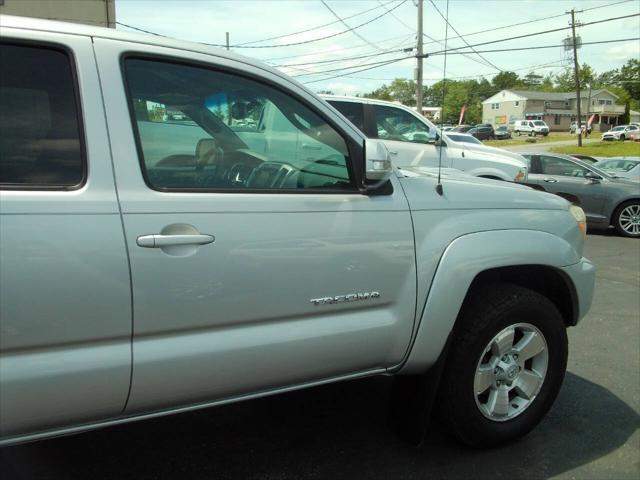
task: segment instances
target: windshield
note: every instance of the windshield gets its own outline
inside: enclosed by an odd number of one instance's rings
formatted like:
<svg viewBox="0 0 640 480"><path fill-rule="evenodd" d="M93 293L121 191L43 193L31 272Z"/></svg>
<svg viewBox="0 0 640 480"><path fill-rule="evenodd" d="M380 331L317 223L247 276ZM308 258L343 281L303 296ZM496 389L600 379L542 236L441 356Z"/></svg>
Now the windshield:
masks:
<svg viewBox="0 0 640 480"><path fill-rule="evenodd" d="M638 165L640 164L640 161L629 160L613 159L608 160L604 160L597 163L596 168L608 171L628 172Z"/></svg>
<svg viewBox="0 0 640 480"><path fill-rule="evenodd" d="M535 121L534 124L538 126L545 126L546 124L542 121Z"/></svg>
<svg viewBox="0 0 640 480"><path fill-rule="evenodd" d="M613 131L619 131L624 130L625 127L621 126L620 127L616 127L610 130Z"/></svg>
<svg viewBox="0 0 640 480"><path fill-rule="evenodd" d="M448 138L456 142L466 143L481 144L483 143L471 135L467 135L453 134L447 132L446 134Z"/></svg>

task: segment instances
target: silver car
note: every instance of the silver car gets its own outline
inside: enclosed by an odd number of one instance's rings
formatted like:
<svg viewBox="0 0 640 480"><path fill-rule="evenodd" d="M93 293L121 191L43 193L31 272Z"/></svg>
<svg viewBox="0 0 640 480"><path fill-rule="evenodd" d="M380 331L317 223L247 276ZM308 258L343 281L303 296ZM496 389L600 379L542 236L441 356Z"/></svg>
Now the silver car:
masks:
<svg viewBox="0 0 640 480"><path fill-rule="evenodd" d="M588 225L592 228L607 228L612 225L621 235L640 238L640 183L614 176L591 165L566 155L549 153L526 153L522 155L529 161L529 183L541 186L547 191L566 197L576 197L587 216Z"/></svg>

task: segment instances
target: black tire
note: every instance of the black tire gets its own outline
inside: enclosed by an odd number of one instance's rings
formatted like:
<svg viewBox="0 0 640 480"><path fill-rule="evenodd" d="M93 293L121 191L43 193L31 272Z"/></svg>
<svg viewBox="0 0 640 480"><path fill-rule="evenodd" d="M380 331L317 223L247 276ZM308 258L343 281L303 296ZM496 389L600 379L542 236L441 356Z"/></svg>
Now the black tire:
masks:
<svg viewBox="0 0 640 480"><path fill-rule="evenodd" d="M621 134L619 138L620 141L624 141L625 139L625 135L623 134Z"/></svg>
<svg viewBox="0 0 640 480"><path fill-rule="evenodd" d="M625 231L620 222L621 213L628 207L634 205L640 207L640 200L631 200L620 204L615 211L612 220L612 224L616 230L619 235L631 238L640 238L640 234L633 234Z"/></svg>
<svg viewBox="0 0 640 480"><path fill-rule="evenodd" d="M565 324L555 305L545 297L530 290L506 283L495 283L475 292L466 302L455 328L451 349L446 360L437 405L440 410L441 418L448 430L460 441L473 447L487 448L519 439L533 429L544 417L552 405L561 387L565 374L568 352L568 343ZM537 328L542 334L546 342L548 353L548 367L540 391L522 412L510 420L498 421L487 418L476 403L474 388L474 377L478 363L490 341L505 328L517 323L527 323Z"/></svg>

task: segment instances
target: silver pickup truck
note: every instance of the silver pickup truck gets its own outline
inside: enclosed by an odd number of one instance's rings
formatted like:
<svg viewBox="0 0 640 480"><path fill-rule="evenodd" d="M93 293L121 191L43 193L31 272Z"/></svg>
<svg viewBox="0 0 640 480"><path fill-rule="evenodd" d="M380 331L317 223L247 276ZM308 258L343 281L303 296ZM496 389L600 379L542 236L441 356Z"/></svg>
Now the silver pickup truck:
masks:
<svg viewBox="0 0 640 480"><path fill-rule="evenodd" d="M105 29L5 16L0 19L0 365L0 433L3 446L371 375L396 375L394 398L408 423L420 426L433 405L456 437L473 446L491 446L523 436L543 418L560 389L567 362L567 327L576 325L591 306L595 268L582 254L585 230L584 212L561 198L516 184L447 174L442 177L393 168L384 144L367 139L330 105L284 75L252 60L201 45Z"/></svg>

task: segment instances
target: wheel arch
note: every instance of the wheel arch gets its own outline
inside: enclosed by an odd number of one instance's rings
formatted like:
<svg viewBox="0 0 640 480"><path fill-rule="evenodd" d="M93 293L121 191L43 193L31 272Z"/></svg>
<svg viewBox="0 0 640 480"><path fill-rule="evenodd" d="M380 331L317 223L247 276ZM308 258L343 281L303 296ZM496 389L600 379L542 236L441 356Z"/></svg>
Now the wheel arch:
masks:
<svg viewBox="0 0 640 480"><path fill-rule="evenodd" d="M560 311L567 326L575 324L581 314L578 295L571 279L563 272L562 267L578 263L582 256L564 239L546 232L526 230L501 230L472 233L458 238L449 244L440 260L404 361L393 370L403 374L423 373L435 364L452 332L466 301L477 286L499 280L508 281L547 295Z"/></svg>

